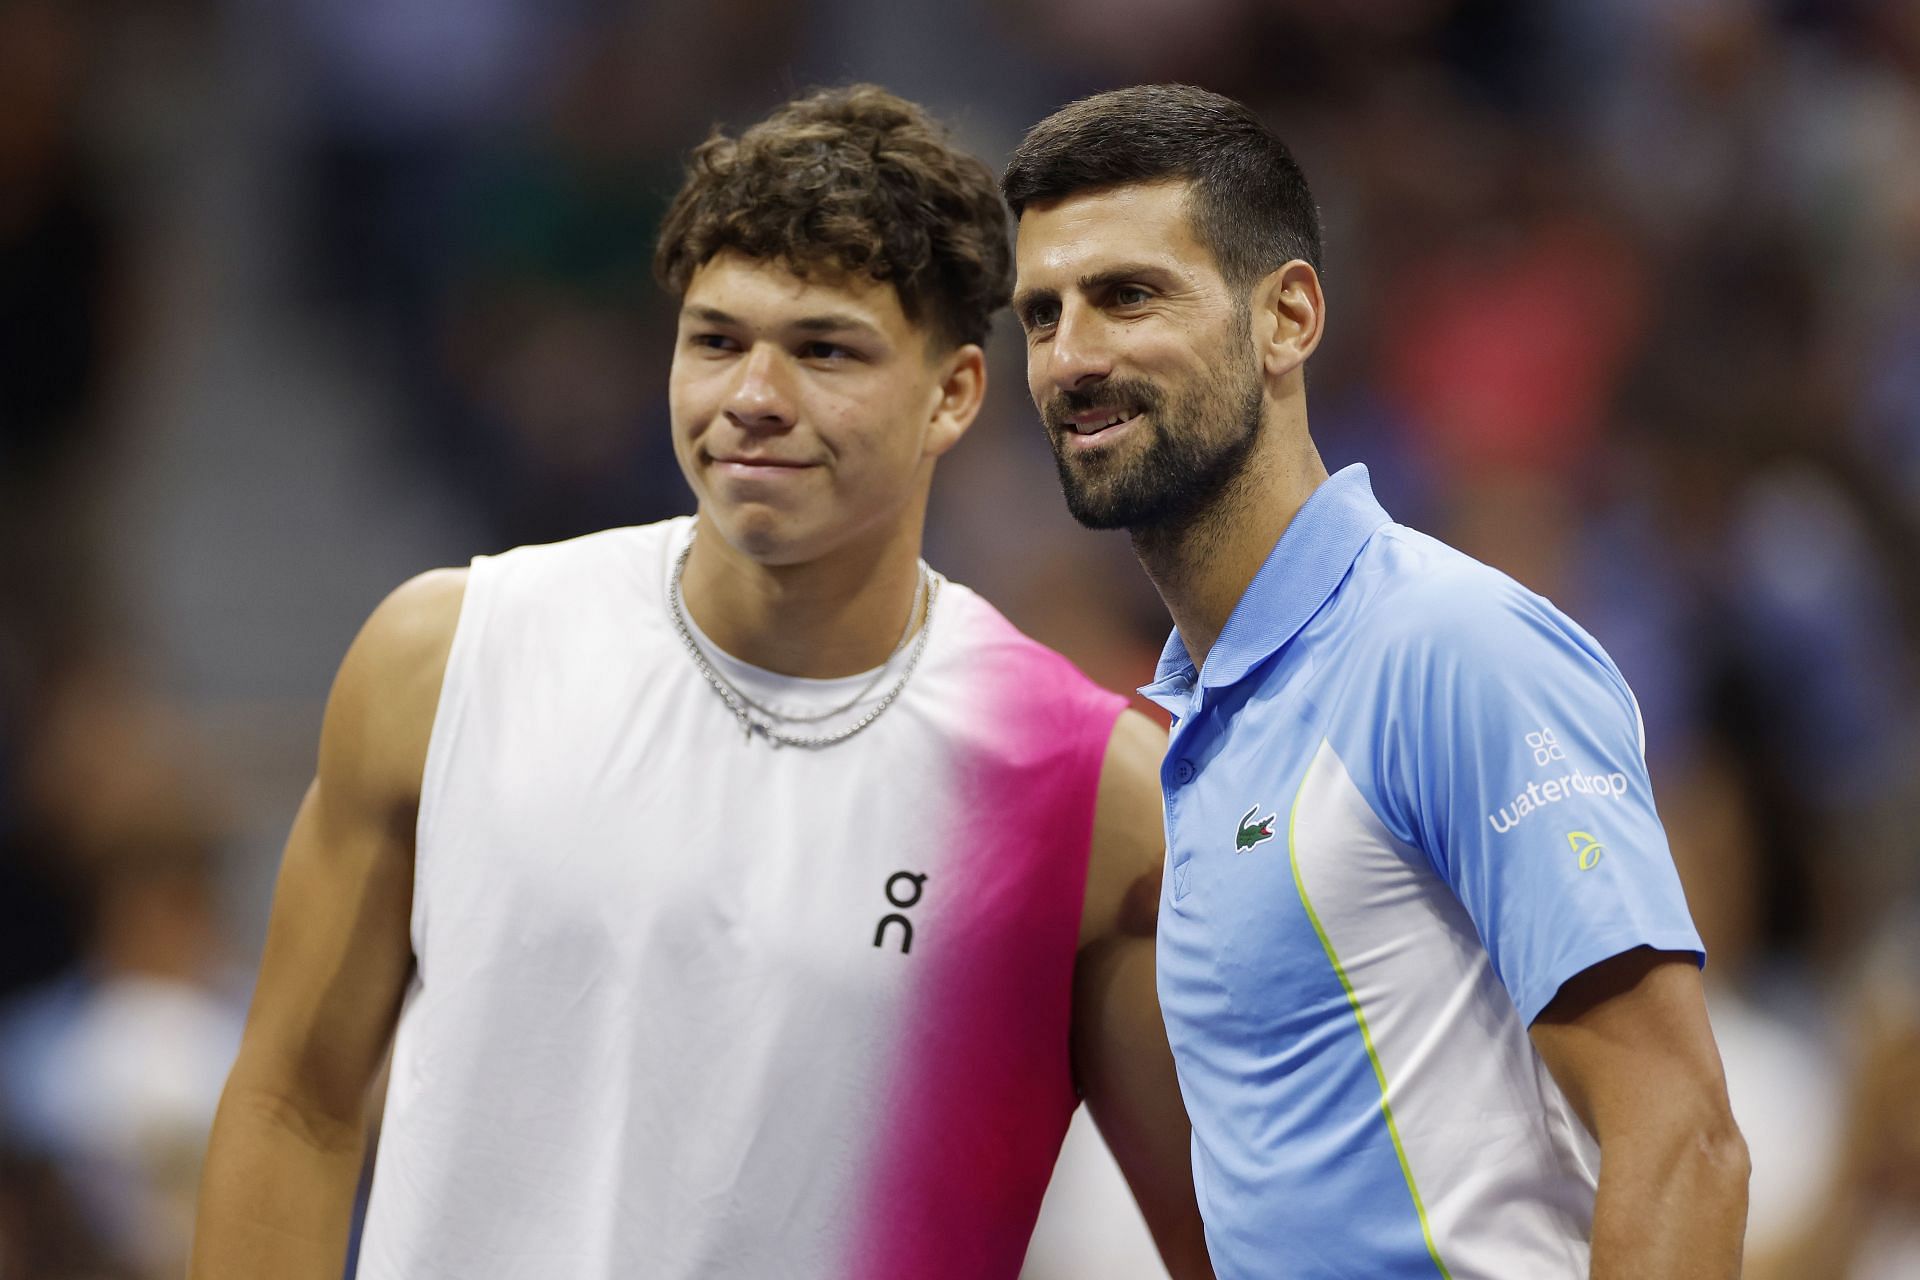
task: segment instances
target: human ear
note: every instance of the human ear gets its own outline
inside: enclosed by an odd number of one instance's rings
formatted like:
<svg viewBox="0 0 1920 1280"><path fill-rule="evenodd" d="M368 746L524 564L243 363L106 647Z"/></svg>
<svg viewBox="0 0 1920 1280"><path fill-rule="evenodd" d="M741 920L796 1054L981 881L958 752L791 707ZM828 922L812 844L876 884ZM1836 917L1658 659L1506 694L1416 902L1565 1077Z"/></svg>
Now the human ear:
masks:
<svg viewBox="0 0 1920 1280"><path fill-rule="evenodd" d="M1278 378L1301 366L1319 345L1324 329L1324 299L1316 270L1304 260L1292 259L1256 284L1250 302L1251 326L1257 354L1268 377Z"/></svg>
<svg viewBox="0 0 1920 1280"><path fill-rule="evenodd" d="M960 346L941 360L924 452L930 459L941 456L957 444L975 419L983 403L987 382L986 364L983 350L978 344L968 343Z"/></svg>

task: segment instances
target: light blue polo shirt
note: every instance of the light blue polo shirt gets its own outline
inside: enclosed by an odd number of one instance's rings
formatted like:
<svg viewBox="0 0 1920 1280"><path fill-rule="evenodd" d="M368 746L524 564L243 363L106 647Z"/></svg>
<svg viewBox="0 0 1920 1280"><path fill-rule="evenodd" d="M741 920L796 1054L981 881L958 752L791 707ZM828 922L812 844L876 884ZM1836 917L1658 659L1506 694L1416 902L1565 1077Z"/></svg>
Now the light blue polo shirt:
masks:
<svg viewBox="0 0 1920 1280"><path fill-rule="evenodd" d="M1569 977L1637 945L1702 954L1651 798L1637 704L1601 646L1545 599L1441 542L1394 523L1373 497L1364 467L1350 466L1330 478L1297 514L1235 608L1199 674L1175 633L1145 694L1177 717L1162 775L1169 851L1158 929L1159 994L1193 1128L1193 1170L1213 1261L1222 1280L1586 1277L1599 1151L1531 1046L1526 1029Z"/></svg>

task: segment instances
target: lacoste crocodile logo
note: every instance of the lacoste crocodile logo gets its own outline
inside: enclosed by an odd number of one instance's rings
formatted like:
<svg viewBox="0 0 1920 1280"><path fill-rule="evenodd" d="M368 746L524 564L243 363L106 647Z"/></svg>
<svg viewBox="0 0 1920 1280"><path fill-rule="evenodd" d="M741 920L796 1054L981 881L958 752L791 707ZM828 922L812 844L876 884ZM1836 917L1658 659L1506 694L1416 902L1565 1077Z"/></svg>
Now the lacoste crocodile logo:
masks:
<svg viewBox="0 0 1920 1280"><path fill-rule="evenodd" d="M1240 819L1235 841L1236 853L1247 851L1275 836L1272 828L1276 815L1271 813L1257 821L1255 817L1259 807L1256 803Z"/></svg>

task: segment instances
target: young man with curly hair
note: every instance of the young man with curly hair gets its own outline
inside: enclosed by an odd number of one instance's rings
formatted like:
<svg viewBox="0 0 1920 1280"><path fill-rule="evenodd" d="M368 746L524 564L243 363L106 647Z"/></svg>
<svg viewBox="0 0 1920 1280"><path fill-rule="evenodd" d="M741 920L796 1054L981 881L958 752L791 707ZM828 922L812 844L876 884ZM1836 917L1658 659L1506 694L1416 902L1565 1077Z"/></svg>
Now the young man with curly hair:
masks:
<svg viewBox="0 0 1920 1280"><path fill-rule="evenodd" d="M329 701L315 780L288 843L252 1017L216 1123L203 1185L195 1277L336 1277L342 1264L373 1079L392 1039L392 1067L360 1263L361 1277L965 1277L1014 1277L1071 1110L1084 1093L1175 1272L1209 1275L1185 1159L1188 1132L1152 994L1151 909L1161 862L1157 729L919 559L931 472L979 411L986 376L980 345L1011 284L1006 216L991 175L912 105L866 85L802 98L740 135L705 142L664 223L656 268L682 305L670 383L672 435L698 514L493 556L408 582L377 609L347 655Z"/></svg>

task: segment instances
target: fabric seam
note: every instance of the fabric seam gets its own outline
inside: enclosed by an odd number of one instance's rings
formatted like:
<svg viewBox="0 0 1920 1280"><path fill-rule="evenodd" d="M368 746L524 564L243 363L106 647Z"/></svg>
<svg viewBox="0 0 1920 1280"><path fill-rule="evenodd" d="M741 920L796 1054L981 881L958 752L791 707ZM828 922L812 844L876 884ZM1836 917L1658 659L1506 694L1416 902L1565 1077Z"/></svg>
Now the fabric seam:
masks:
<svg viewBox="0 0 1920 1280"><path fill-rule="evenodd" d="M1428 1216L1406 1153L1390 1103L1388 1082L1359 998L1310 900L1300 868L1296 831L1299 806L1313 768L1311 761L1303 776L1290 810L1288 832L1289 859L1295 885L1306 913L1345 994L1359 1029L1368 1058L1380 1090L1380 1108L1402 1173L1414 1205L1428 1253L1443 1280L1452 1280L1451 1274L1438 1251Z"/></svg>

